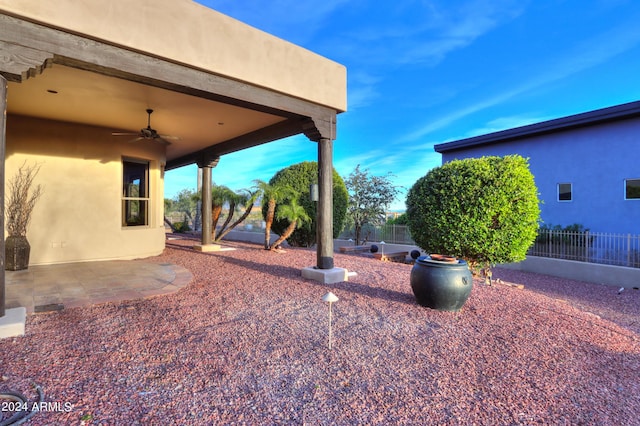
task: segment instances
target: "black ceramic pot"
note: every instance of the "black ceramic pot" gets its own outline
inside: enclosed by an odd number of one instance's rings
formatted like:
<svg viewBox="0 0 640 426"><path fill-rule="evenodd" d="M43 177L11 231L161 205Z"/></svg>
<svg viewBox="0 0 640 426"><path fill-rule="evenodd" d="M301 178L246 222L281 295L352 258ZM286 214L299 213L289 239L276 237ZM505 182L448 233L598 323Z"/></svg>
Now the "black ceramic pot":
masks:
<svg viewBox="0 0 640 426"><path fill-rule="evenodd" d="M464 260L457 260L456 262L436 261L427 256L420 256L416 261L411 271L410 280L412 289L418 303L423 306L442 311L458 311L463 307L471 292L473 283L472 276L467 264Z"/></svg>

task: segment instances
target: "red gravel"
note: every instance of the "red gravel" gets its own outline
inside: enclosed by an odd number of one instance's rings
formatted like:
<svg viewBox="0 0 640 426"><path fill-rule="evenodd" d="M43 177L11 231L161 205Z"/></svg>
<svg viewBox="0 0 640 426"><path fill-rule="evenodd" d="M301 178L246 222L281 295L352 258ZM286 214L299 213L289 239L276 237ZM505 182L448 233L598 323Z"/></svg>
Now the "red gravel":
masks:
<svg viewBox="0 0 640 426"><path fill-rule="evenodd" d="M300 269L315 264L315 251L288 248L285 254L266 252L256 245L232 243L239 250L205 254L179 248L168 248L163 255L145 261L179 264L192 272L195 280L180 292L167 296L29 316L26 337L0 340L0 390L18 390L35 400L32 381L41 385L47 401L61 404L59 409L34 415L30 425L87 424L129 425L208 424L276 424L549 425L639 425L640 404L640 314L640 292L629 289L618 295L615 288L499 269L494 276L526 285L524 291L504 285L485 286L477 282L462 313L439 312L416 305L409 283L410 265L385 263L352 255L336 255L336 265L359 273L351 281L327 286L301 278ZM327 348L328 307L320 299L329 290L341 298L334 306L333 351ZM66 412L64 402L73 406Z"/></svg>

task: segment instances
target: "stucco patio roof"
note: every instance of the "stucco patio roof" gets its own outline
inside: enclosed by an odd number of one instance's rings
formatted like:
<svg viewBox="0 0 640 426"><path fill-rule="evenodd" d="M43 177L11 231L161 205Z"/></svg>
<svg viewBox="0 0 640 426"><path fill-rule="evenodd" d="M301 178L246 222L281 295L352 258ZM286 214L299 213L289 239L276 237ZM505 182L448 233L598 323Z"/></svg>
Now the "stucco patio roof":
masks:
<svg viewBox="0 0 640 426"><path fill-rule="evenodd" d="M569 116L533 124L473 137L435 145L434 148L436 152L441 153L451 152L460 149L464 149L476 146L504 142L551 133L562 131L614 121L627 119L640 116L640 101L632 102Z"/></svg>
<svg viewBox="0 0 640 426"><path fill-rule="evenodd" d="M180 137L166 149L167 170L303 132L312 140L323 138L335 139L336 114L346 110L346 69L341 65L188 0L103 1L99 0L43 2L39 0L0 0L0 73L8 80L7 113L99 126L107 131L138 131L147 125L146 108L153 108L152 127L160 133Z"/></svg>

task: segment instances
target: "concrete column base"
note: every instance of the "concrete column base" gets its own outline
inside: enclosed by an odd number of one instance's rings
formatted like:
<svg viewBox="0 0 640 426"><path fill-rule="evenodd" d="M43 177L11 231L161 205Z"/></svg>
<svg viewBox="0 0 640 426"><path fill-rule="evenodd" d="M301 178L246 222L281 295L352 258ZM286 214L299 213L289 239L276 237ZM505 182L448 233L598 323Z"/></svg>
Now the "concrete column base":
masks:
<svg viewBox="0 0 640 426"><path fill-rule="evenodd" d="M26 307L18 307L18 308L5 309L5 316L0 317L0 339L19 336L23 336L25 333L26 311Z"/></svg>
<svg viewBox="0 0 640 426"><path fill-rule="evenodd" d="M230 247L224 247L218 244L200 244L198 245L192 246L194 250L202 252L209 252L228 251L232 251L236 250L236 248Z"/></svg>
<svg viewBox="0 0 640 426"><path fill-rule="evenodd" d="M353 272L349 273L347 269L335 267L330 269L318 269L315 267L307 267L302 269L302 274L303 278L309 279L320 282L324 284L330 284L348 281L349 276L353 276L358 275Z"/></svg>
<svg viewBox="0 0 640 426"><path fill-rule="evenodd" d="M220 251L221 249L221 245L217 244L200 244L193 246L193 249L197 251L203 252L207 252Z"/></svg>

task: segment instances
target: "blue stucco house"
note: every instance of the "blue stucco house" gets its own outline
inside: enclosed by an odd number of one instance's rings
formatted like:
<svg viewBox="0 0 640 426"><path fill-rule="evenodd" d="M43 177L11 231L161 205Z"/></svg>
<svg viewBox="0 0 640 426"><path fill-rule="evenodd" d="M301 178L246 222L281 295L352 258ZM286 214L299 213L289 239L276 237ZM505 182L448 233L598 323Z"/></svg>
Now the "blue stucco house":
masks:
<svg viewBox="0 0 640 426"><path fill-rule="evenodd" d="M538 187L541 201L541 217L544 224L565 226L576 223L580 224L594 232L640 234L640 101L638 101L479 136L436 145L435 150L442 154L443 163L457 159L495 155L502 156L516 153L529 159L531 169Z"/></svg>

